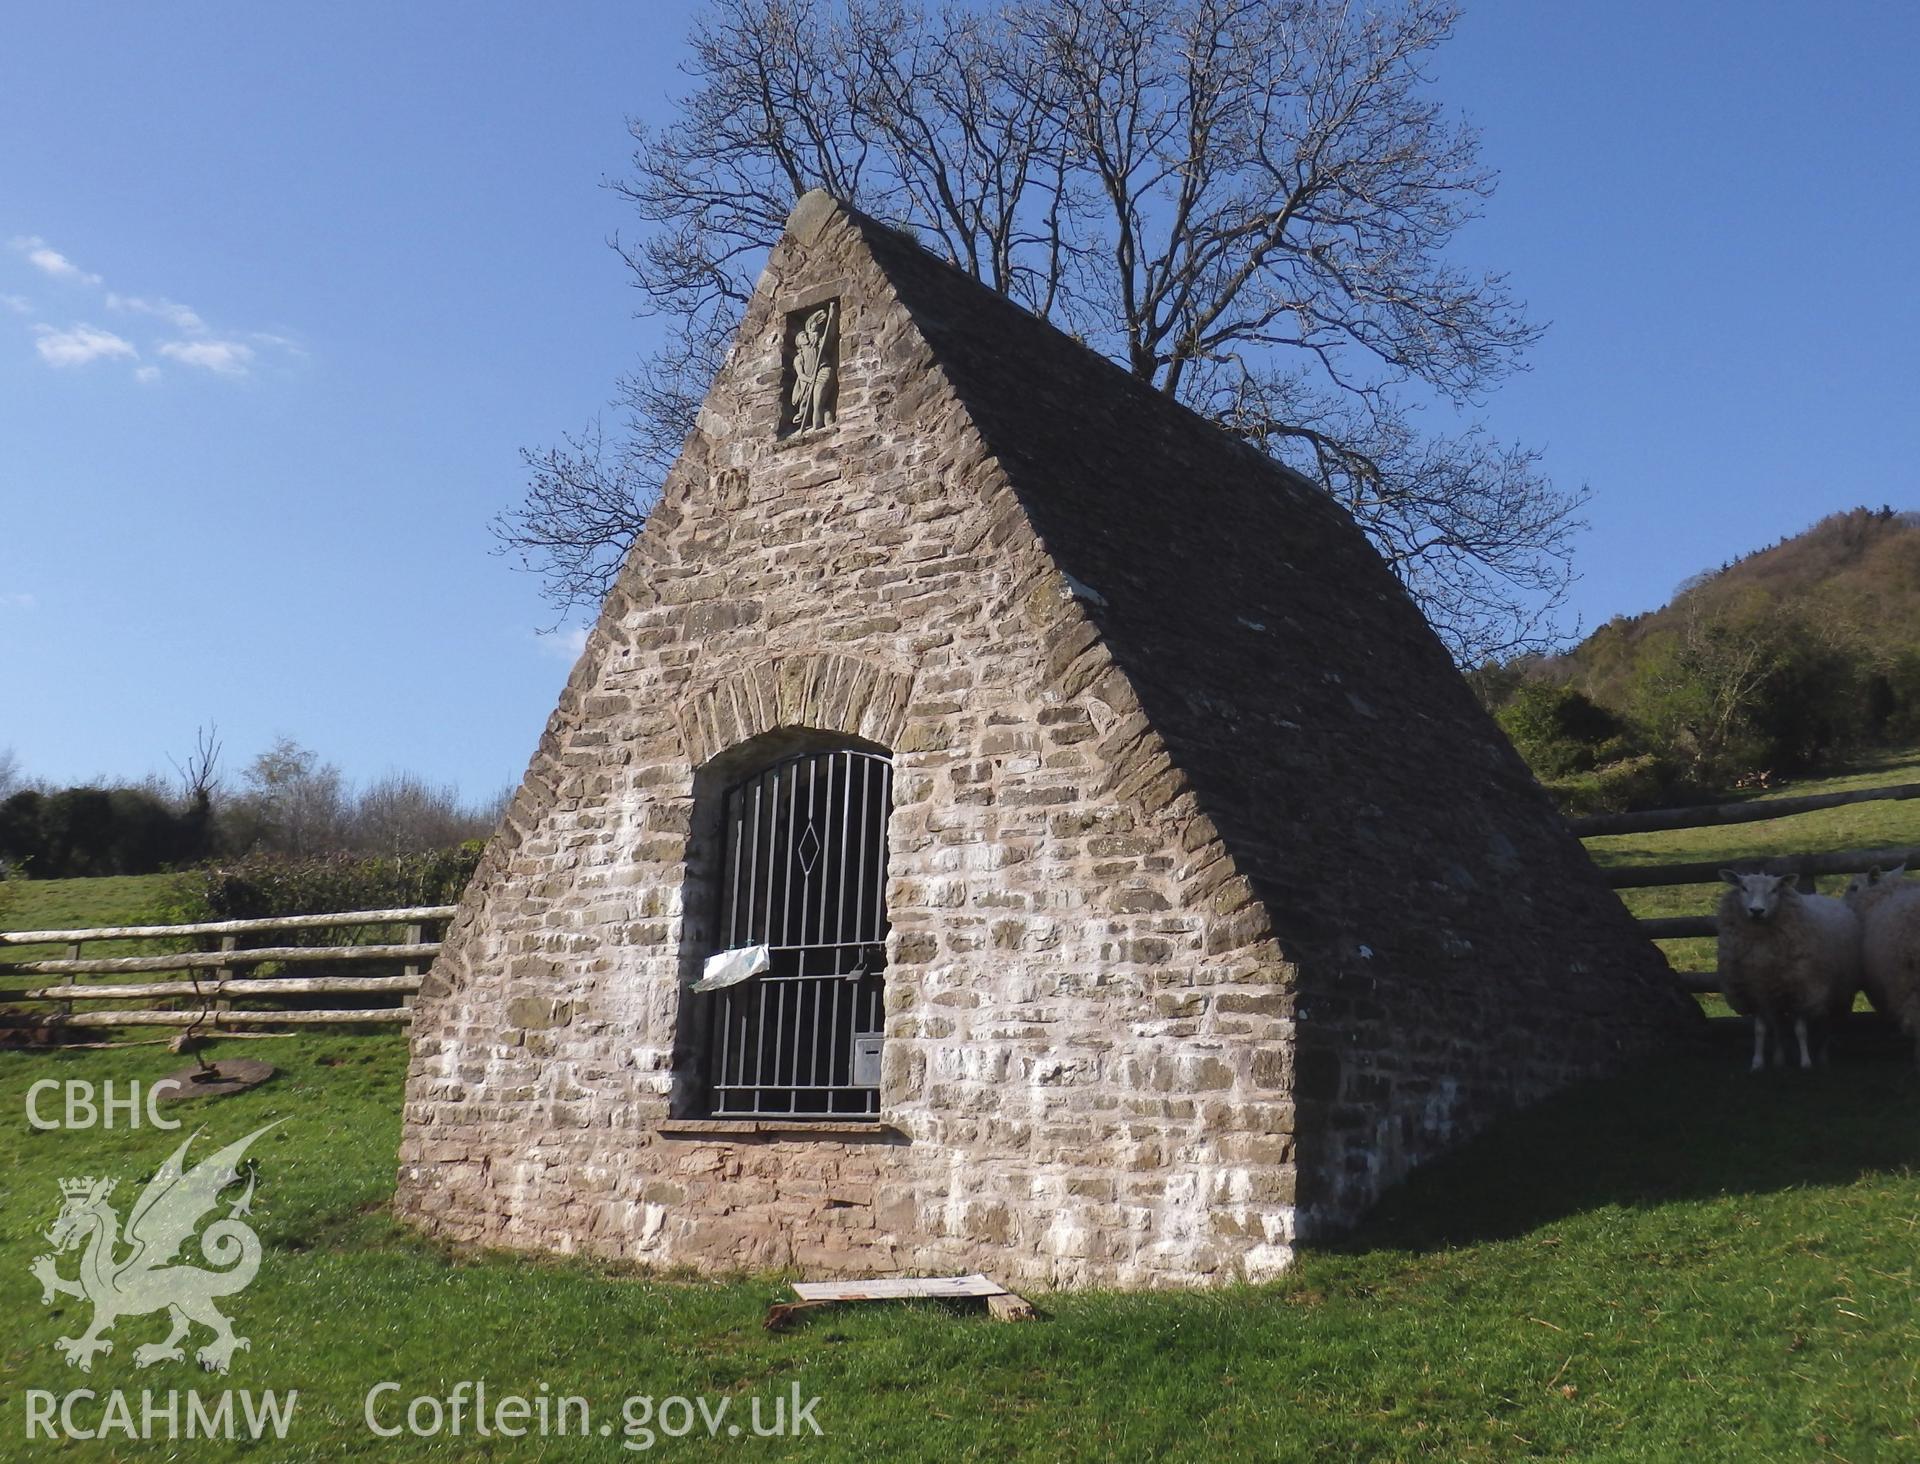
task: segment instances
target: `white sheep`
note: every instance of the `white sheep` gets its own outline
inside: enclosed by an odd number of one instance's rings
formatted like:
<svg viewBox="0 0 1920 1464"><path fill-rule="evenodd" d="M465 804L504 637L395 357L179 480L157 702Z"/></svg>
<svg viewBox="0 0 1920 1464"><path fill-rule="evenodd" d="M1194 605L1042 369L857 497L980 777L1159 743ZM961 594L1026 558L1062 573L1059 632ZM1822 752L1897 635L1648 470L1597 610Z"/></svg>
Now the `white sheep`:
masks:
<svg viewBox="0 0 1920 1464"><path fill-rule="evenodd" d="M1862 971L1862 986L1874 1010L1890 1020L1899 1020L1891 1005L1891 997L1881 978L1882 972L1878 963L1870 963L1866 956L1866 933L1871 926L1873 913L1888 900L1920 889L1920 882L1909 882L1904 879L1906 868L1903 864L1885 872L1875 866L1867 872L1853 875L1847 884L1844 899L1861 923L1863 948Z"/></svg>
<svg viewBox="0 0 1920 1464"><path fill-rule="evenodd" d="M1884 872L1876 864L1868 872L1851 875L1845 890L1844 900L1864 922L1869 911L1887 898L1920 887L1920 882L1905 883L1906 866L1902 864Z"/></svg>
<svg viewBox="0 0 1920 1464"><path fill-rule="evenodd" d="M1862 924L1862 983L1876 1010L1895 1022L1916 1044L1916 1057L1920 1059L1920 881L1904 880L1905 865L1886 872L1873 871L1850 881L1847 898Z"/></svg>
<svg viewBox="0 0 1920 1464"><path fill-rule="evenodd" d="M1849 1010L1860 982L1860 922L1842 899L1798 891L1793 877L1722 871L1721 876L1732 888L1725 892L1717 910L1719 974L1723 995L1736 1012L1755 1018L1753 1071L1764 1068L1772 1039L1784 1065L1786 1036L1789 1026L1797 1039L1801 1068L1811 1068L1815 1045L1823 1051L1832 1025Z"/></svg>

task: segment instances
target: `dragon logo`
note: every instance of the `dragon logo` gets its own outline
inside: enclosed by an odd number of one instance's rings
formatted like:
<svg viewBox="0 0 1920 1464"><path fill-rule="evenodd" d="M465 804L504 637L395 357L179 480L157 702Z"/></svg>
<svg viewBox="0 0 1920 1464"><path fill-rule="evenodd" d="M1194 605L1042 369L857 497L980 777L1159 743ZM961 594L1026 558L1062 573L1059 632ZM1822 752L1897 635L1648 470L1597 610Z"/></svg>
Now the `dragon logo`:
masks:
<svg viewBox="0 0 1920 1464"><path fill-rule="evenodd" d="M68 1363L90 1372L95 1354L112 1351L113 1343L102 1336L120 1317L167 1310L173 1329L163 1342L141 1345L133 1353L138 1367L185 1358L180 1343L196 1322L214 1331L214 1338L195 1355L207 1369L226 1373L235 1350L251 1346L213 1304L216 1298L241 1292L257 1274L262 1251L256 1232L239 1218L249 1215L255 1180L250 1173L244 1193L200 1237L201 1255L220 1270L168 1264L217 1202L220 1192L239 1180L238 1164L249 1146L275 1124L268 1124L220 1150L188 1172L185 1160L194 1135L185 1140L154 1176L128 1213L125 1238L119 1234L120 1219L108 1202L117 1181L87 1177L60 1180L63 1205L46 1237L55 1253L37 1257L30 1270L43 1286L42 1304L52 1304L57 1293L92 1301L94 1322L81 1338L59 1338L56 1345ZM67 1280L56 1272L54 1255L81 1248L77 1280Z"/></svg>

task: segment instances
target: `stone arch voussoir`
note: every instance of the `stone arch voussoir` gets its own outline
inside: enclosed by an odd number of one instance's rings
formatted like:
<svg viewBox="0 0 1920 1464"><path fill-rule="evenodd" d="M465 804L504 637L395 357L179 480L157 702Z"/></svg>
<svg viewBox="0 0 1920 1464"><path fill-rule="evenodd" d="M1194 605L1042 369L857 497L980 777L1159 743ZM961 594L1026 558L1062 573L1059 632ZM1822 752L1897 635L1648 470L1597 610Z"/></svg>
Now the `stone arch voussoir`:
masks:
<svg viewBox="0 0 1920 1464"><path fill-rule="evenodd" d="M841 733L890 748L895 746L904 727L912 690L913 674L852 656L818 653L775 658L723 675L686 696L677 712L682 737L691 765L698 767L726 749L764 733L795 727Z"/></svg>

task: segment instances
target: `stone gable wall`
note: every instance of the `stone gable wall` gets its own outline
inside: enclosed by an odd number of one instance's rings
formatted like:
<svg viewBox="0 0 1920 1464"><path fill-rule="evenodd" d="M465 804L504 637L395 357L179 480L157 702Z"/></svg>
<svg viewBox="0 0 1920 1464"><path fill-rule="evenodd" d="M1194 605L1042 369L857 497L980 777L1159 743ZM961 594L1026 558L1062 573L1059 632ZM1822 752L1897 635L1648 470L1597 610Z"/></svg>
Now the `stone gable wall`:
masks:
<svg viewBox="0 0 1920 1464"><path fill-rule="evenodd" d="M1272 1274L1290 1258L1294 1229L1292 982L1260 908L897 302L845 216L824 214L781 244L665 496L608 603L417 1006L397 1209L414 1223L458 1243L593 1254L710 1269L795 1265L816 1276L982 1268L1013 1284L1153 1286ZM689 1119L674 1079L685 983L708 951L714 839L698 818L697 777L797 727L886 745L895 761L882 1131L787 1131ZM837 426L777 436L786 313L829 296L841 300Z"/></svg>

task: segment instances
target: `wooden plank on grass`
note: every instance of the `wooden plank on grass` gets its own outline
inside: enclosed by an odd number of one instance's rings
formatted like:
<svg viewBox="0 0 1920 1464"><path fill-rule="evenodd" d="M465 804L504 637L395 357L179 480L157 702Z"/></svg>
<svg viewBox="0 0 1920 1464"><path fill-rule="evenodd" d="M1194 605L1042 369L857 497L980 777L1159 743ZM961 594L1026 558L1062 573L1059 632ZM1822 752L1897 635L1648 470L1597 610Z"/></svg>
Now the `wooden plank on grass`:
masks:
<svg viewBox="0 0 1920 1464"><path fill-rule="evenodd" d="M1004 1294L1006 1289L984 1275L977 1274L940 1278L892 1278L865 1280L809 1282L793 1282L794 1293L806 1302L881 1300L924 1298L983 1298Z"/></svg>
<svg viewBox="0 0 1920 1464"><path fill-rule="evenodd" d="M799 1316L829 1305L848 1302L926 1299L983 1299L995 1320L1014 1321L1034 1319L1038 1314L1030 1304L983 1274L934 1278L906 1278L792 1283L799 1300L771 1305L764 1323L769 1330L778 1330Z"/></svg>

